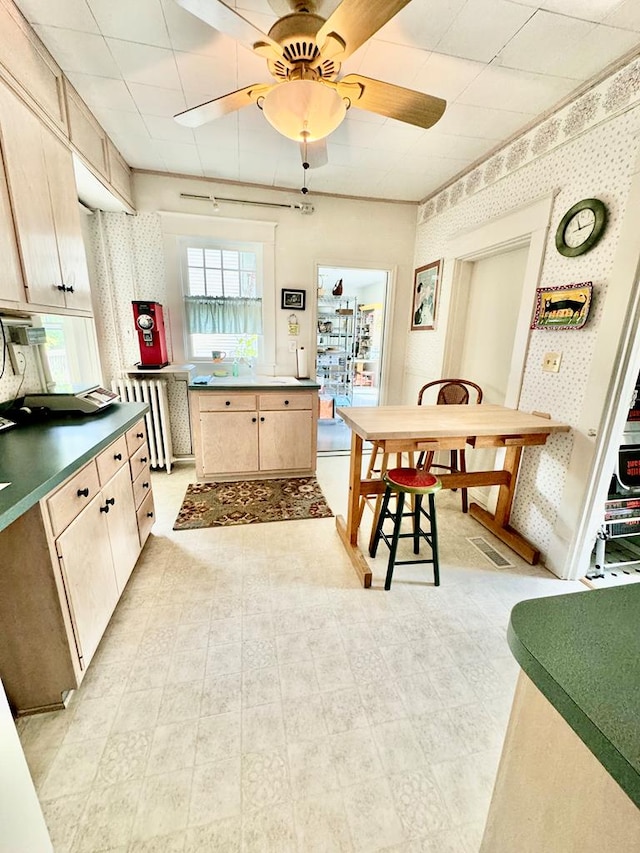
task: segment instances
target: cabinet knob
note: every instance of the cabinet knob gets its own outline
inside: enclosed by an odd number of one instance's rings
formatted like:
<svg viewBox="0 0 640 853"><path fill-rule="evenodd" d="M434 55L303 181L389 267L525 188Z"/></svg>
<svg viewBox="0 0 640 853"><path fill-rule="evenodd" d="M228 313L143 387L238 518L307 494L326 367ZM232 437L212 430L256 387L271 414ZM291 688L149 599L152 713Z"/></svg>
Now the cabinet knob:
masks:
<svg viewBox="0 0 640 853"><path fill-rule="evenodd" d="M100 507L100 512L108 513L109 511L109 505L105 505Z"/></svg>
<svg viewBox="0 0 640 853"><path fill-rule="evenodd" d="M285 406L288 406L289 404L289 400L285 400L284 403Z"/></svg>
<svg viewBox="0 0 640 853"><path fill-rule="evenodd" d="M264 422L265 420L265 418L264 417L260 417L260 422Z"/></svg>
<svg viewBox="0 0 640 853"><path fill-rule="evenodd" d="M141 457L140 459L141 463L146 463L148 460L148 458L146 457Z"/></svg>
<svg viewBox="0 0 640 853"><path fill-rule="evenodd" d="M150 483L148 482L143 482L142 484L143 488L148 488L150 487Z"/></svg>
<svg viewBox="0 0 640 853"><path fill-rule="evenodd" d="M114 460L121 461L122 459L122 454L120 453L116 453L118 454L114 454Z"/></svg>
<svg viewBox="0 0 640 853"><path fill-rule="evenodd" d="M78 489L77 492L77 497L85 497L85 498L89 496L89 491L88 487L83 489Z"/></svg>
<svg viewBox="0 0 640 853"><path fill-rule="evenodd" d="M115 505L115 498L111 497L113 498L106 499L105 503L108 505L112 506Z"/></svg>
<svg viewBox="0 0 640 853"><path fill-rule="evenodd" d="M67 286L66 288L66 292L69 293L73 293L74 291L74 287L72 286Z"/></svg>
<svg viewBox="0 0 640 853"><path fill-rule="evenodd" d="M142 432L138 433L136 433L136 437L139 438L144 438L144 433Z"/></svg>
<svg viewBox="0 0 640 853"><path fill-rule="evenodd" d="M225 401L225 405L228 406L230 406L231 405L231 401Z"/></svg>
<svg viewBox="0 0 640 853"><path fill-rule="evenodd" d="M255 423L257 422L257 417L252 417L252 422Z"/></svg>
<svg viewBox="0 0 640 853"><path fill-rule="evenodd" d="M62 292L66 292L66 287L63 283L62 285L57 285L57 289Z"/></svg>
<svg viewBox="0 0 640 853"><path fill-rule="evenodd" d="M147 512L147 514L146 514L148 518L152 518L154 514L153 512Z"/></svg>

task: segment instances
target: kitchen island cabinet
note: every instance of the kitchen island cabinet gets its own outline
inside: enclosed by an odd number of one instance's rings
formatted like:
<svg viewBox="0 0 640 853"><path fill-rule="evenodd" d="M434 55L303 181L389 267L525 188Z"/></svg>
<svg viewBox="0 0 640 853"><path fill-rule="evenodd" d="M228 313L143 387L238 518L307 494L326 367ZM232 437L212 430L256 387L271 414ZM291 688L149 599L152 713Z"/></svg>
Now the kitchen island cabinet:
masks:
<svg viewBox="0 0 640 853"><path fill-rule="evenodd" d="M192 433L198 479L234 480L244 477L265 478L284 476L309 476L315 472L317 439L318 385L310 380L301 381L295 385L274 386L275 379L263 386L258 379L251 382L243 380L204 388L200 385L191 385L189 395Z"/></svg>
<svg viewBox="0 0 640 853"><path fill-rule="evenodd" d="M99 415L65 421L61 419L11 430L0 435L0 480L11 483L0 492L0 674L14 712L20 714L63 707L66 695L80 684L139 555L154 515L150 489L134 491L134 483L140 475L148 477L145 420L146 404L114 404ZM144 516L140 524L140 510L144 508Z"/></svg>
<svg viewBox="0 0 640 853"><path fill-rule="evenodd" d="M480 853L565 853L569 851L625 853L640 849L640 729L637 722L640 705L640 639L637 616L640 611L640 583L521 602L513 609L508 632L509 644L521 670Z"/></svg>

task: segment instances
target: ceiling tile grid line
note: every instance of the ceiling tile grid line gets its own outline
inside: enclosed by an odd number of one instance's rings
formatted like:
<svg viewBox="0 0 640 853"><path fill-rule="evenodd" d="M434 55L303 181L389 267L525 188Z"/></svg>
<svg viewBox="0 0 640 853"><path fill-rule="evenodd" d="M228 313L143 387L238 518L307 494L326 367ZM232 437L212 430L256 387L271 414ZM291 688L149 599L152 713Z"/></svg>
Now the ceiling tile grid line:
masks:
<svg viewBox="0 0 640 853"><path fill-rule="evenodd" d="M574 101L568 104L522 136L500 150L474 170L461 175L457 181L422 202L418 210L418 222L425 222L431 217L512 173L538 158L566 144L594 127L636 107L640 102L640 59L636 58L620 71L612 75Z"/></svg>
<svg viewBox="0 0 640 853"><path fill-rule="evenodd" d="M372 197L418 202L428 199L476 168L478 164L544 121L613 65L640 47L640 2L632 0L412 0L345 61L339 75L357 73L446 99L448 103L442 118L428 130L352 107L341 125L327 138L328 164L309 173L309 186L317 191L345 194L347 186ZM174 123L175 114L248 85L270 81L266 61L228 35L214 29L170 0L14 0L131 166L139 169L180 171L185 174L256 183L290 190L300 188L300 155L296 145L280 136L253 104L193 131ZM230 0L227 4L265 33L278 18L268 0ZM319 0L321 16L327 17L339 4L339 0ZM283 3L273 0L281 15Z"/></svg>

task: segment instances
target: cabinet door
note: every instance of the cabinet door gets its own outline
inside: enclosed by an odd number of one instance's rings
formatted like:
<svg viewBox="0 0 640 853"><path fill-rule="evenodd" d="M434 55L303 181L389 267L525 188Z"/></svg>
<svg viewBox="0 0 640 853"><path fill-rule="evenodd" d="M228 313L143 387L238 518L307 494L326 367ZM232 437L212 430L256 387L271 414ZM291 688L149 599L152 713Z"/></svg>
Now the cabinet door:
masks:
<svg viewBox="0 0 640 853"><path fill-rule="evenodd" d="M203 473L208 474L219 473L258 472L258 420L256 412L200 412L201 454Z"/></svg>
<svg viewBox="0 0 640 853"><path fill-rule="evenodd" d="M2 151L2 141L0 135L0 300L13 302L26 300L22 274L19 258L17 242L8 190L4 159Z"/></svg>
<svg viewBox="0 0 640 853"><path fill-rule="evenodd" d="M267 411L260 414L260 471L293 470L310 470L314 468L312 455L313 441L313 416L311 411Z"/></svg>
<svg viewBox="0 0 640 853"><path fill-rule="evenodd" d="M118 599L118 592L111 554L106 513L101 511L104 505L104 497L100 492L69 526L55 542L60 560L77 646L82 668L87 667L102 637Z"/></svg>
<svg viewBox="0 0 640 853"><path fill-rule="evenodd" d="M59 289L62 285L56 240L42 139L42 130L39 120L0 82L0 123L7 176L25 279L28 300L33 303L57 307L65 307L64 293Z"/></svg>
<svg viewBox="0 0 640 853"><path fill-rule="evenodd" d="M79 206L71 152L48 131L43 128L42 133L44 157L47 168L51 202L62 284L66 287L65 295L66 307L81 310L91 310L91 301L87 263L81 227Z"/></svg>
<svg viewBox="0 0 640 853"><path fill-rule="evenodd" d="M104 488L102 492L105 504L109 506L107 521L113 564L119 596L122 592L138 559L140 548L138 525L129 470L127 466L120 470Z"/></svg>

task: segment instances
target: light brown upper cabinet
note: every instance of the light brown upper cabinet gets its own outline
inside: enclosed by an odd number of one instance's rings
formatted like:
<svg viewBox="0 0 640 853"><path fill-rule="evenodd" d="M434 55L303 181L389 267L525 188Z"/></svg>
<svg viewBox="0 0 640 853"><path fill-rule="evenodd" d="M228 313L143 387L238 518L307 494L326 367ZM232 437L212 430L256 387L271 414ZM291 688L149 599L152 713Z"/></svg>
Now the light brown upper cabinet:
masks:
<svg viewBox="0 0 640 853"><path fill-rule="evenodd" d="M110 184L129 204L133 206L132 198L131 177L131 172L130 168L120 153L115 147L109 138L107 141L107 150L109 165Z"/></svg>
<svg viewBox="0 0 640 853"><path fill-rule="evenodd" d="M10 204L2 149L0 144L0 300L12 303L22 301L24 297L24 286L18 251L17 242Z"/></svg>
<svg viewBox="0 0 640 853"><path fill-rule="evenodd" d="M109 177L109 164L107 158L107 137L104 131L75 90L65 78L64 82L65 88L69 129L69 138L74 147L85 160L91 166L108 181Z"/></svg>
<svg viewBox="0 0 640 853"><path fill-rule="evenodd" d="M62 88L62 72L37 36L13 3L8 0L0 0L0 65L21 86L25 93L33 99L34 106L47 116L54 124L66 133L66 118Z"/></svg>
<svg viewBox="0 0 640 853"><path fill-rule="evenodd" d="M0 130L10 197L23 269L26 302L43 307L72 309L87 313L91 311L89 282L71 153L8 88L0 84Z"/></svg>

